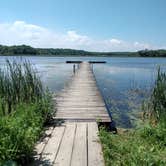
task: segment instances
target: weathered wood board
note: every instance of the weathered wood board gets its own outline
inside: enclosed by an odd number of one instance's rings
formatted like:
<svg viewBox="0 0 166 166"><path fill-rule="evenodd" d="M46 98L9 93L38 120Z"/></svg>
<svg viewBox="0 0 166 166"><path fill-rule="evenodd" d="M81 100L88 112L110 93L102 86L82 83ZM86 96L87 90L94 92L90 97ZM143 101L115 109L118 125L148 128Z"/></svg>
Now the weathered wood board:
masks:
<svg viewBox="0 0 166 166"><path fill-rule="evenodd" d="M38 158L34 158L37 159L30 165L33 166L86 166L104 166L104 162L103 158L102 149L98 135L98 127L96 122L67 122L62 125L63 126L58 126L53 129L49 129L46 133L50 133L50 136L46 139L48 139L43 147L43 142L39 142L36 146L35 150L38 155Z"/></svg>
<svg viewBox="0 0 166 166"><path fill-rule="evenodd" d="M68 86L63 89L60 94L55 97L56 103L56 111L57 111L55 119L74 120L79 121L79 119L89 120L90 119L93 121L101 120L103 122L110 122L111 120L110 116L109 115L105 106L105 104L96 84L96 82L90 63L86 62L82 62L84 63L81 63L79 68L76 72L74 76L72 77L71 81L68 85Z"/></svg>

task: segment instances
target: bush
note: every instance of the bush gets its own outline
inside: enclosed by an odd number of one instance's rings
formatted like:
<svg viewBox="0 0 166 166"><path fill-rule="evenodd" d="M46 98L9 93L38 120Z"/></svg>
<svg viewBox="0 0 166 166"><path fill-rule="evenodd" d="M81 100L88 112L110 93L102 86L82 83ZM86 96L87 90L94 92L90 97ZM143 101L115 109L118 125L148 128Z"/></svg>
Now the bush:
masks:
<svg viewBox="0 0 166 166"><path fill-rule="evenodd" d="M2 117L0 120L0 148L0 161L7 160L17 160L21 157L30 156L28 155L32 152L34 145L34 144L38 138L41 130L42 124L43 119L38 110L38 106L34 104L29 105L23 104L18 106L17 105L16 111L11 114L7 116Z"/></svg>

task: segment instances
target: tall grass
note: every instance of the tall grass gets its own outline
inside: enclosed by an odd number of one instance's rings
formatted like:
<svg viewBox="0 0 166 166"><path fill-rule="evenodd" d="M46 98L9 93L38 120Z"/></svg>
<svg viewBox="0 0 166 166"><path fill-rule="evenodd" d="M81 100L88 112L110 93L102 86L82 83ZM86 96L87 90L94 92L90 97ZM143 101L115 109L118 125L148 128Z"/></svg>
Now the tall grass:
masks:
<svg viewBox="0 0 166 166"><path fill-rule="evenodd" d="M44 123L48 122L54 113L51 100L51 93L45 88L43 86L39 76L38 77L37 72L32 65L28 61L24 61L20 62L6 60L6 66L2 69L0 69L0 165L2 165L7 161L16 161L24 166L24 162L32 153L35 143L39 137L43 127Z"/></svg>
<svg viewBox="0 0 166 166"><path fill-rule="evenodd" d="M150 127L146 127L144 128L135 130L134 132L133 130L127 131L123 130L116 134L118 135L107 132L106 130L102 128L99 133L101 142L102 142L103 152L106 166L165 166L166 164L166 146L165 148L166 139L165 135L166 130L161 132L160 128L156 129Z"/></svg>
<svg viewBox="0 0 166 166"><path fill-rule="evenodd" d="M161 123L166 125L166 73L161 71L161 69L159 68L157 73L157 77L155 83L155 85L153 89L152 94L149 100L144 103L143 106L144 114L144 118L148 118L152 124L157 125L155 124Z"/></svg>
<svg viewBox="0 0 166 166"><path fill-rule="evenodd" d="M0 95L1 105L3 112L3 114L8 114L13 110L15 105L23 102L25 103L36 102L40 100L43 97L44 93L43 89L42 84L34 69L32 68L31 64L27 61L25 61L21 63L19 63L15 61L11 62L8 59L6 62L6 68L4 69L0 69Z"/></svg>

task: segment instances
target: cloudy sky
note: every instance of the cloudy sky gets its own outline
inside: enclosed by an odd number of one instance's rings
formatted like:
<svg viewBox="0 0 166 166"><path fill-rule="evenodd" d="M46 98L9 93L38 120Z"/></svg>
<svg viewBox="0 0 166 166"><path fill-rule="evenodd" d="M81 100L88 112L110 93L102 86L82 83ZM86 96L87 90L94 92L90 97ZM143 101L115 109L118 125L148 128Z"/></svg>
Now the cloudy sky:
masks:
<svg viewBox="0 0 166 166"><path fill-rule="evenodd" d="M144 49L155 49L166 48L166 14L165 10L166 4L166 0L97 0L25 0L0 0L0 44L5 45L15 45L26 44L34 47L55 48L65 48L82 49L92 51L132 51Z"/></svg>

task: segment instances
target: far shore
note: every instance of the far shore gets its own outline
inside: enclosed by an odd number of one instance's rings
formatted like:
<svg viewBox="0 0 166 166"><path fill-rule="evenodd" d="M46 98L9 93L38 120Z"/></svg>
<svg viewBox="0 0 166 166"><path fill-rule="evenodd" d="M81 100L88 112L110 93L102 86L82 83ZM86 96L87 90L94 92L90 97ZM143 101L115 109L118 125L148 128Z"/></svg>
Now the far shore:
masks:
<svg viewBox="0 0 166 166"><path fill-rule="evenodd" d="M117 55L110 55L112 56L104 55L52 55L42 54L44 55L40 54L13 54L5 55L7 54L3 55L5 54L0 54L0 57L14 57L12 56L17 57L28 57L26 56L31 57L82 57L80 58L85 57L85 58L88 57L96 57L103 58L101 57L114 58L166 58L166 56L157 56L159 57L151 56L144 56L146 57L140 56L136 56L132 55L134 56L129 55L131 56Z"/></svg>
<svg viewBox="0 0 166 166"><path fill-rule="evenodd" d="M137 51L121 51L113 52L115 51L109 52L99 52L80 50L73 49L59 48L34 48L30 46L25 45L9 46L0 45L0 56L37 56L56 57L98 57L166 57L166 50L160 49L162 50L148 50L148 49Z"/></svg>

